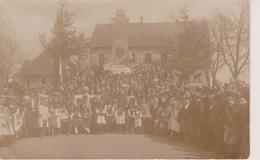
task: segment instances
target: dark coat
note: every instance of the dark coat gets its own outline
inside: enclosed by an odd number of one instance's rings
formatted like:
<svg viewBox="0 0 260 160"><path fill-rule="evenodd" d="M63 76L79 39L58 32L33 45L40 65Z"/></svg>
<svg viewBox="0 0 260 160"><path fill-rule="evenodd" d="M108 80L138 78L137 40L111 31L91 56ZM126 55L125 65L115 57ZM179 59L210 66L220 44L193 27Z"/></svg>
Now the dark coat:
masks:
<svg viewBox="0 0 260 160"><path fill-rule="evenodd" d="M208 116L207 120L210 126L215 127L219 127L217 128L222 127L223 129L224 121L225 111L225 107L224 103L218 103L214 104L211 108L211 106L209 106L208 111Z"/></svg>
<svg viewBox="0 0 260 160"><path fill-rule="evenodd" d="M193 121L197 122L201 122L201 118L204 113L204 104L202 99L198 99L196 100L192 100L189 109L188 107L189 113Z"/></svg>

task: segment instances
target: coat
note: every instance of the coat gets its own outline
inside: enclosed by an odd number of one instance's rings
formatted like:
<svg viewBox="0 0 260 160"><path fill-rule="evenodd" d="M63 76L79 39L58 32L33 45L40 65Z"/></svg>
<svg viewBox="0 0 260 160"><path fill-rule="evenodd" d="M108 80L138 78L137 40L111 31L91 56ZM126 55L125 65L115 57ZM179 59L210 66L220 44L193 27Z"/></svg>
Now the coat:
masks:
<svg viewBox="0 0 260 160"><path fill-rule="evenodd" d="M240 141L240 137L239 137L241 130L241 123L242 121L241 116L240 116L242 111L240 107L237 107L239 106L235 104L233 105L226 105L225 110L225 111L224 130L224 143L232 145L230 144L236 145Z"/></svg>

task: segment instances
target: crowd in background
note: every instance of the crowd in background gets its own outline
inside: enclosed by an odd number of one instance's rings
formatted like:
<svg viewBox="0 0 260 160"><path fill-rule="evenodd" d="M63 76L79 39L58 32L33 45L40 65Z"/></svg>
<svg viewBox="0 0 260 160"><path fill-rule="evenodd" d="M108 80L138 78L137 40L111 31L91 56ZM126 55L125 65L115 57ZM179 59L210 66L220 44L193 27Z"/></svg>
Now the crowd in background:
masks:
<svg viewBox="0 0 260 160"><path fill-rule="evenodd" d="M75 73L64 78L62 87L58 89L53 88L47 85L43 85L41 89L36 91L31 88L25 88L20 96L21 97L16 103L6 100L5 106L14 110L19 109L19 112L24 114L22 127L15 135L19 138L35 136L47 136L63 134L88 134L121 133L150 134L161 136L166 136L176 141L182 141L190 145L221 154L229 154L231 158L246 157L248 153L249 143L249 86L244 83L236 81L216 86L212 89L206 87L178 84L174 75L158 67L147 67L149 68L140 69L128 74L113 74L97 68L89 70L83 73Z"/></svg>

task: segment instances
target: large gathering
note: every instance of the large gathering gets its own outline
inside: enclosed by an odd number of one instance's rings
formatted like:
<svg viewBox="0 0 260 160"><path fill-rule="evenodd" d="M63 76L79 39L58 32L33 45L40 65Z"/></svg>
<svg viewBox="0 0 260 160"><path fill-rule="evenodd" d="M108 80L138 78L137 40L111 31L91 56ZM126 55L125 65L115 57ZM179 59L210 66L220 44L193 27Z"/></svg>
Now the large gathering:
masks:
<svg viewBox="0 0 260 160"><path fill-rule="evenodd" d="M50 1L30 0L0 0L0 159L82 159L86 158L91 159L140 159L144 158L159 159L192 159L201 158L205 159L220 158L241 159L248 158L250 154L250 107L250 81L250 0L231 0L227 1L211 0L190 1L174 0L111 0L90 1L74 0L54 0Z"/></svg>
<svg viewBox="0 0 260 160"><path fill-rule="evenodd" d="M210 89L206 87L202 87L186 85L181 85L176 82L173 75L156 66L151 66L131 73L113 74L109 71L105 71L97 67L84 74L76 72L72 79L68 79L64 80L64 84L59 90L43 84L38 90L31 88L20 88L14 87L5 91L8 97L4 99L3 105L8 111L9 115L8 119L10 127L10 133L5 140L9 143L18 139L36 136L38 137L47 136L81 134L102 134L109 133L132 134L153 134L157 136L164 136L177 141L182 141L192 146L214 151L219 154L224 153L236 157L242 156L238 154L247 154L245 150L241 150L249 143L249 86L244 83L236 81L232 82ZM22 116L22 123L19 130L15 131L14 122L16 113ZM15 99L9 98L12 94L16 94Z"/></svg>

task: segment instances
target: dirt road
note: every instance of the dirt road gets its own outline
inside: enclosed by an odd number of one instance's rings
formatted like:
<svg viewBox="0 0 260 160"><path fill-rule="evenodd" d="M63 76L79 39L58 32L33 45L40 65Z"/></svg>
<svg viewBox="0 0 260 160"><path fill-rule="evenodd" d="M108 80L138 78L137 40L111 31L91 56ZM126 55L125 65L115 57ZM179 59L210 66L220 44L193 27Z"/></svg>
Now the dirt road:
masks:
<svg viewBox="0 0 260 160"><path fill-rule="evenodd" d="M25 139L18 141L14 144L0 150L0 154L3 159L10 158L14 158L18 159L23 158L42 158L40 159L49 158L57 159L64 158L110 158L110 159L117 158L209 158L213 158L211 154L195 149L181 143L177 142L171 141L167 138L158 137L143 135L131 135L106 134L102 135L89 135L67 136L64 135L60 136L49 137L35 138Z"/></svg>

